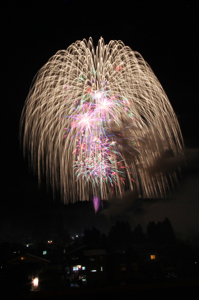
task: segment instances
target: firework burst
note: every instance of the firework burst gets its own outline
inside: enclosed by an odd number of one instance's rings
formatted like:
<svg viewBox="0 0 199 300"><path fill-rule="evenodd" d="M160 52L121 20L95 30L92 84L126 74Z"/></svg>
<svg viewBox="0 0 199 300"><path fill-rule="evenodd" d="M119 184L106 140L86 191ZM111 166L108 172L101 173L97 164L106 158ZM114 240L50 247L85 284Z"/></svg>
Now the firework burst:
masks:
<svg viewBox="0 0 199 300"><path fill-rule="evenodd" d="M147 171L158 157L167 150L171 151L175 157L182 153L183 141L178 121L170 103L161 85L151 69L140 54L131 50L120 41L111 41L106 45L101 37L95 51L91 37L89 40L76 41L65 50L58 51L37 73L30 90L22 113L20 127L23 143L24 154L29 155L32 167L38 174L39 182L45 174L48 183L54 190L58 189L64 202L94 199L108 199L109 194L122 195L124 190L136 188L141 197L155 197L164 195L174 174L167 176L160 172L150 177Z"/></svg>

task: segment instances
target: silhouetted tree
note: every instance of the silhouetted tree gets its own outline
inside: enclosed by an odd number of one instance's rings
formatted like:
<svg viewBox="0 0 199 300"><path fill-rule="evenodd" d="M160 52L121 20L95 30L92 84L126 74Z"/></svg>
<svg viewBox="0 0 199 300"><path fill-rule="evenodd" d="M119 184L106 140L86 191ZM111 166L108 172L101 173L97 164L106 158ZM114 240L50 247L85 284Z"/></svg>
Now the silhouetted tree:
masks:
<svg viewBox="0 0 199 300"><path fill-rule="evenodd" d="M176 240L173 228L168 218L164 218L166 219L162 222L158 222L156 225L154 221L150 222L149 223L147 226L147 237L148 237L150 242L162 244L171 244L175 243Z"/></svg>
<svg viewBox="0 0 199 300"><path fill-rule="evenodd" d="M156 242L157 240L157 227L154 221L152 221L148 223L147 228L147 237L148 237L150 242Z"/></svg>
<svg viewBox="0 0 199 300"><path fill-rule="evenodd" d="M136 227L135 228L132 233L132 243L142 243L146 242L146 238L147 239L145 234L143 233L143 229L141 225L140 224Z"/></svg>
<svg viewBox="0 0 199 300"><path fill-rule="evenodd" d="M110 228L110 231L108 237L109 244L111 245L111 248L119 250L124 250L126 249L128 244L131 242L131 238L132 232L130 226L128 222L121 221L117 221L115 225Z"/></svg>
<svg viewBox="0 0 199 300"><path fill-rule="evenodd" d="M168 218L164 218L166 219L162 222L162 229L161 227L162 236L161 234L162 240L163 241L167 244L172 244L176 242L176 239L174 231L172 226L171 223Z"/></svg>
<svg viewBox="0 0 199 300"><path fill-rule="evenodd" d="M88 246L94 248L99 247L101 244L101 232L97 229L94 227L91 229L85 229L84 231L84 235L83 242Z"/></svg>

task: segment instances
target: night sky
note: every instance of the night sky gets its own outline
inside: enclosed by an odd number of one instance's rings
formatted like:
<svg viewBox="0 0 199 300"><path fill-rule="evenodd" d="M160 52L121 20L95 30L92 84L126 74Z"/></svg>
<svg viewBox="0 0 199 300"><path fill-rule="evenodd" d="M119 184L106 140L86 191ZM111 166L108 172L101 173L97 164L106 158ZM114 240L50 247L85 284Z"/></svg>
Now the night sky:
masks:
<svg viewBox="0 0 199 300"><path fill-rule="evenodd" d="M69 45L77 40L92 37L96 46L98 39L102 36L107 44L112 39L121 40L133 50L140 52L144 58L149 64L162 85L169 98L178 118L184 138L186 150L187 164L182 170L182 175L179 181L179 186L172 191L168 199L164 199L160 201L146 201L137 203L131 196L127 195L123 204L119 203L117 209L124 218L128 219L133 228L139 223L145 227L149 221L163 221L167 216L170 220L176 233L184 238L189 237L199 236L199 175L198 152L199 146L198 127L198 90L199 48L198 44L199 22L199 10L196 1L162 1L108 1L59 1L9 1L1 2L1 67L1 82L3 87L1 97L2 108L1 113L1 145L2 153L1 157L2 183L0 207L0 240L13 239L23 235L27 238L31 228L41 228L45 226L46 214L51 214L54 210L65 211L65 225L69 231L74 231L85 226L100 226L104 230L111 224L107 218L108 210L95 215L91 203L87 203L67 208L59 205L59 198L53 203L51 191L47 193L43 185L39 190L37 183L37 177L28 171L28 164L24 160L19 144L19 118L32 80L37 71L60 49L66 49ZM78 218L74 217L74 211L78 211Z"/></svg>

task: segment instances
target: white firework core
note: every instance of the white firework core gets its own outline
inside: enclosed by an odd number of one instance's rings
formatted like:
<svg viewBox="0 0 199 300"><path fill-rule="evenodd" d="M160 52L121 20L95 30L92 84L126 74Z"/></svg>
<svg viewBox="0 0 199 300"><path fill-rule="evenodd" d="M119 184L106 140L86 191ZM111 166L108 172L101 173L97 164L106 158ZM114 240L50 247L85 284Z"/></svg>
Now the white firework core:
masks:
<svg viewBox="0 0 199 300"><path fill-rule="evenodd" d="M182 155L183 141L178 121L166 94L152 70L139 53L132 50L120 41L112 40L106 46L102 37L99 39L98 46L94 49L92 38L88 40L77 41L64 50L58 51L38 72L30 89L22 114L20 124L24 154L29 156L32 167L38 174L39 183L44 175L54 191L59 190L64 203L87 200L96 197L107 199L112 194L121 196L123 191L136 189L140 197L157 197L164 196L176 173L166 175L161 172L150 175L148 170L161 155L169 150L175 156Z"/></svg>

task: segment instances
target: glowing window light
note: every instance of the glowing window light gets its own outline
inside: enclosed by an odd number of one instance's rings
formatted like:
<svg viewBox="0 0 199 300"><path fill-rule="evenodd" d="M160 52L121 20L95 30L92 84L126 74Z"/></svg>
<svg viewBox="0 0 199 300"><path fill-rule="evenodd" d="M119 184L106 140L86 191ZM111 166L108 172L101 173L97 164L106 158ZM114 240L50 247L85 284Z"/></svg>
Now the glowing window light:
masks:
<svg viewBox="0 0 199 300"><path fill-rule="evenodd" d="M95 269L94 269L89 272L95 273L98 271Z"/></svg>
<svg viewBox="0 0 199 300"><path fill-rule="evenodd" d="M151 260L155 260L156 259L156 255L152 254L153 255L150 255Z"/></svg>
<svg viewBox="0 0 199 300"><path fill-rule="evenodd" d="M34 288L38 287L39 283L39 279L40 278L37 277L33 278L32 283Z"/></svg>
<svg viewBox="0 0 199 300"><path fill-rule="evenodd" d="M23 261L25 259L22 255L21 260Z"/></svg>
<svg viewBox="0 0 199 300"><path fill-rule="evenodd" d="M77 266L73 266L73 271L77 271L82 269L82 266L80 265L75 265Z"/></svg>
<svg viewBox="0 0 199 300"><path fill-rule="evenodd" d="M126 271L126 264L124 263L122 264L120 264L120 271Z"/></svg>

